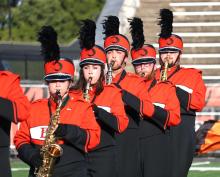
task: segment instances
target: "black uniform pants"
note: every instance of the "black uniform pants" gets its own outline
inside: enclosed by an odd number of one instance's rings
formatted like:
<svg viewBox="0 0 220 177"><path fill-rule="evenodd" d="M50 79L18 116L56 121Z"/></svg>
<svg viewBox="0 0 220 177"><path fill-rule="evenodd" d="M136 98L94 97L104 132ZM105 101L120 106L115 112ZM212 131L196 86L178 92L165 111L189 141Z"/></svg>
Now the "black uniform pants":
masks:
<svg viewBox="0 0 220 177"><path fill-rule="evenodd" d="M84 161L78 161L80 162L76 162L69 164L63 166L55 169L54 170L52 177L86 177L87 167L86 162ZM34 169L30 169L29 176L30 177L37 177L34 174Z"/></svg>
<svg viewBox="0 0 220 177"><path fill-rule="evenodd" d="M10 163L10 159L9 161L10 154L9 147L0 147L0 176L3 177L9 177L13 176L11 174Z"/></svg>
<svg viewBox="0 0 220 177"><path fill-rule="evenodd" d="M195 151L195 128L194 130L195 124L195 118L191 116L181 116L182 120L180 124L176 127L172 127L171 129L172 143L172 177L187 177L188 172L192 162Z"/></svg>
<svg viewBox="0 0 220 177"><path fill-rule="evenodd" d="M88 177L116 177L116 155L115 146L110 146L106 147L102 147L101 149L97 149L94 151L89 152L87 156L88 166Z"/></svg>
<svg viewBox="0 0 220 177"><path fill-rule="evenodd" d="M171 175L171 143L170 134L167 130L167 132L163 134L154 135L149 137L140 138L140 149L141 163L141 167L142 177L170 177Z"/></svg>
<svg viewBox="0 0 220 177"><path fill-rule="evenodd" d="M117 151L117 165L118 177L139 177L140 175L140 159L139 144L138 129L134 129L128 128L121 134L117 135L116 141Z"/></svg>

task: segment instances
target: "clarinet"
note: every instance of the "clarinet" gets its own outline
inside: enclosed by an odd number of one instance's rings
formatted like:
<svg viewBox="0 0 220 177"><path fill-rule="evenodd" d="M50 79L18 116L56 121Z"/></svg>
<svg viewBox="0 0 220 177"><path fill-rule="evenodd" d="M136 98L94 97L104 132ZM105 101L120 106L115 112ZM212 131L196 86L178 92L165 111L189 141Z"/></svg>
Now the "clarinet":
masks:
<svg viewBox="0 0 220 177"><path fill-rule="evenodd" d="M113 73L112 69L113 65L114 65L115 61L113 61L108 65L108 69L106 77L106 84L109 85L112 83L112 77L113 79L112 75L112 71Z"/></svg>
<svg viewBox="0 0 220 177"><path fill-rule="evenodd" d="M92 77L89 77L86 85L85 90L83 94L84 99L88 102L90 100L89 91L92 79Z"/></svg>

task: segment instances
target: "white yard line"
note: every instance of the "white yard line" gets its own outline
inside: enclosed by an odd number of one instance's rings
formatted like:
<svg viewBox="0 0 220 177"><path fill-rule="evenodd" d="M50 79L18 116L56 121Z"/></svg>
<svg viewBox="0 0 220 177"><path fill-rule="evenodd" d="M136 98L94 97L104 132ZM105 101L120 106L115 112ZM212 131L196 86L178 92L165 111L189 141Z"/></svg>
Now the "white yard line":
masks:
<svg viewBox="0 0 220 177"><path fill-rule="evenodd" d="M210 164L210 161L206 161L202 162L196 162L192 163L192 166L196 166L203 165Z"/></svg>
<svg viewBox="0 0 220 177"><path fill-rule="evenodd" d="M196 115L199 116L219 116L220 114L220 112L196 112Z"/></svg>
<svg viewBox="0 0 220 177"><path fill-rule="evenodd" d="M15 171L26 171L30 169L28 168L13 168L10 170Z"/></svg>
<svg viewBox="0 0 220 177"><path fill-rule="evenodd" d="M169 3L170 6L174 7L178 7L191 6L189 7L196 6L220 6L220 2L183 2L179 3Z"/></svg>
<svg viewBox="0 0 220 177"><path fill-rule="evenodd" d="M191 166L190 171L220 171L220 167L192 167Z"/></svg>

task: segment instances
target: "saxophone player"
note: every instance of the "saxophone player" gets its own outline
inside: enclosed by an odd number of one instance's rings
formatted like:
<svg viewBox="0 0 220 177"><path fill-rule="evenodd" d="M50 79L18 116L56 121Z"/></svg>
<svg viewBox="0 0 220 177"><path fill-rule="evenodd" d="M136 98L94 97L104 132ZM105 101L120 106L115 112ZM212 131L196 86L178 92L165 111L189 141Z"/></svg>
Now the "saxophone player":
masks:
<svg viewBox="0 0 220 177"><path fill-rule="evenodd" d="M130 22L131 35L133 40L131 52L132 62L134 69L136 74L145 79L147 89L151 99L150 100L154 105L154 112L152 116L147 116L143 113L143 121L141 122L139 139L140 151L140 158L143 163L142 167L142 171L143 177L151 176L153 177L157 176L170 177L171 171L170 172L171 167L170 163L171 159L171 152L170 133L169 129L173 126L177 126L180 122L180 107L178 99L175 91L175 87L171 82L166 81L167 75L167 66L163 68L163 73L161 76L161 80L156 80L155 76L156 66L156 50L152 45L148 44L144 44L145 40L143 30L143 21L139 18L133 18ZM143 109L149 109L145 104L143 101Z"/></svg>
<svg viewBox="0 0 220 177"><path fill-rule="evenodd" d="M194 68L184 68L180 66L181 56L183 49L183 41L181 37L177 35L172 33L173 12L168 9L160 9L160 20L159 24L161 27L161 31L158 42L159 44L159 57L161 68L157 69L156 74L157 80L160 76L161 70L167 57L169 57L168 71L167 73L168 81L172 82L176 87L176 92L180 103L181 109L181 118L182 120L179 126L172 128L173 137L172 142L173 143L172 148L173 155L172 166L172 172L171 177L183 177L187 176L190 167L192 162L195 151L195 119L196 113L202 110L205 105L205 98L206 88L204 82L202 78L202 72Z"/></svg>
<svg viewBox="0 0 220 177"><path fill-rule="evenodd" d="M56 33L52 27L45 25L39 33L39 39L42 44L42 51L47 52L42 54L44 54L45 62L44 66L45 74L44 79L48 87L50 97L47 99L41 99L32 103L30 113L31 115L28 120L21 123L20 127L15 136L14 140L20 159L22 160L30 166L29 176L52 177L60 177L64 176L71 177L85 177L86 175L85 153L89 151L99 143L100 135L100 129L95 119L91 104L87 103L85 100L69 95L69 88L71 87L74 75L74 66L71 60L64 58L60 58L59 53L59 47L56 41L52 41L52 39L56 39ZM42 165L44 160L50 160L51 156L44 157L41 150L46 141L50 142L46 135L47 129L52 128L50 123L54 117L55 114L59 119L57 124L53 125L55 128L50 139L53 135L57 140L55 143L61 147L63 152L61 156L55 159L55 165L51 167L50 164L43 166L46 170L52 168L51 173L47 175L47 170L43 171L39 176L35 169L41 169ZM57 91L59 92L62 105L58 105L61 110L57 111L58 102ZM52 51L48 51L47 49L52 49ZM49 56L53 58L48 58Z"/></svg>

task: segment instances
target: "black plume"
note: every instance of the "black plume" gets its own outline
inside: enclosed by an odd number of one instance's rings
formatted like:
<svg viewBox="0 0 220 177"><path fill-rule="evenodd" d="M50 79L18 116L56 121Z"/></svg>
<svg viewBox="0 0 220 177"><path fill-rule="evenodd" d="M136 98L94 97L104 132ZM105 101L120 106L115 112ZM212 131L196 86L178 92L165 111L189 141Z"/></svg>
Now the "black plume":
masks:
<svg viewBox="0 0 220 177"><path fill-rule="evenodd" d="M160 12L160 22L158 23L161 27L161 32L159 36L163 38L167 38L171 36L173 29L172 25L173 21L173 15L172 11L171 11L168 9L161 9Z"/></svg>
<svg viewBox="0 0 220 177"><path fill-rule="evenodd" d="M96 26L95 22L89 19L87 19L82 21L83 23L82 25L79 33L80 33L79 39L80 41L80 48L83 49L83 48L90 49L95 45L95 34Z"/></svg>
<svg viewBox="0 0 220 177"><path fill-rule="evenodd" d="M110 36L119 34L119 27L120 23L118 17L116 16L107 16L107 19L104 20L102 24L103 24L103 30L104 28L103 34L105 34L105 38Z"/></svg>
<svg viewBox="0 0 220 177"><path fill-rule="evenodd" d="M144 44L145 40L143 28L143 22L140 18L134 17L133 19L129 19L130 25L130 30L133 42L132 43L133 48L137 50L137 49L141 48Z"/></svg>
<svg viewBox="0 0 220 177"><path fill-rule="evenodd" d="M49 26L43 26L39 32L38 33L38 40L41 44L41 52L44 58L45 62L48 62L54 60L59 60L60 58L60 53L59 46L57 42L57 34L53 27Z"/></svg>

